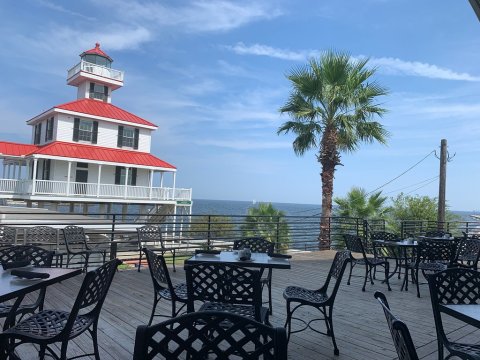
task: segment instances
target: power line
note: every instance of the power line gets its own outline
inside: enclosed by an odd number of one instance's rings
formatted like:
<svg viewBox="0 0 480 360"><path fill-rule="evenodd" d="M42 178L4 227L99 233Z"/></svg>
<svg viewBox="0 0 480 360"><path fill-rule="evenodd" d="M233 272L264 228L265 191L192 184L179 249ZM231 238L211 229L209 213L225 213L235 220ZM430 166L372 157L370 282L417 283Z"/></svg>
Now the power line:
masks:
<svg viewBox="0 0 480 360"><path fill-rule="evenodd" d="M432 151L419 161L417 163L410 167L399 175L382 185L373 190L366 194L369 195L382 188L396 180L414 168L426 159L431 155L435 153L435 150L432 150Z"/></svg>
<svg viewBox="0 0 480 360"><path fill-rule="evenodd" d="M431 181L430 182L423 185L405 194L407 195L412 193L424 187L425 187L430 184L436 181L436 179L435 179Z"/></svg>
<svg viewBox="0 0 480 360"><path fill-rule="evenodd" d="M383 195L386 195L407 189L412 187L415 186L422 184L428 181L435 180L439 178L438 174L437 176L423 180L419 182L406 186L405 187L390 191L386 193L381 194Z"/></svg>

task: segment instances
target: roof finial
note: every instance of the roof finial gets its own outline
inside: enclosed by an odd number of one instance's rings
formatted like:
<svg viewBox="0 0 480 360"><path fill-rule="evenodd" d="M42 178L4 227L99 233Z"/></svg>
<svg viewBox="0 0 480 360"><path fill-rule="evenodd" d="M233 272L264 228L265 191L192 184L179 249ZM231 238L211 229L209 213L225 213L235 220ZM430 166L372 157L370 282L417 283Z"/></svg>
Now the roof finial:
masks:
<svg viewBox="0 0 480 360"><path fill-rule="evenodd" d="M100 48L100 43L96 42L95 44L95 48L98 49Z"/></svg>

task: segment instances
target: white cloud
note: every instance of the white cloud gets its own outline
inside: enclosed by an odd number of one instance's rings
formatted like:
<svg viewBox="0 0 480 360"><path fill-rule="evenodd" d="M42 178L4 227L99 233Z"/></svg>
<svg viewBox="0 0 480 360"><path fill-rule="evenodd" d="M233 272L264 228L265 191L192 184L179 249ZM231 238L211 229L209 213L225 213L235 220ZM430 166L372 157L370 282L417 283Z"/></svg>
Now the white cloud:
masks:
<svg viewBox="0 0 480 360"><path fill-rule="evenodd" d="M55 11L71 15L83 18L89 20L95 20L95 18L87 16L77 12L72 11L63 7L59 5L46 0L37 0L37 3L42 6L50 9Z"/></svg>
<svg viewBox="0 0 480 360"><path fill-rule="evenodd" d="M393 75L402 75L423 77L435 79L469 81L480 81L480 76L476 76L466 73L462 73L446 68L431 64L415 61L409 61L388 57L382 57L378 58L372 57L369 62L371 65L378 66L380 72ZM249 46L241 42L233 46L227 46L228 49L240 55L249 55L264 56L292 61L305 61L309 58L318 56L322 52L314 50L308 50L294 51L276 48L260 44L254 44ZM355 58L361 58L362 56L355 56Z"/></svg>
<svg viewBox="0 0 480 360"><path fill-rule="evenodd" d="M380 58L370 58L370 64L377 66L381 72L392 74L399 74L424 77L437 79L452 80L475 81L480 81L480 77L471 75L467 73L461 73L435 65L416 61L407 61L396 58L386 57L382 57Z"/></svg>
<svg viewBox="0 0 480 360"><path fill-rule="evenodd" d="M242 26L252 22L267 19L271 19L281 15L281 11L263 2L248 1L240 3L222 0L210 1L200 0L194 1L184 6L168 6L154 2L126 1L102 1L103 5L112 5L115 10L125 18L138 22L149 21L160 27L165 26L174 27L186 32L205 32L228 31Z"/></svg>

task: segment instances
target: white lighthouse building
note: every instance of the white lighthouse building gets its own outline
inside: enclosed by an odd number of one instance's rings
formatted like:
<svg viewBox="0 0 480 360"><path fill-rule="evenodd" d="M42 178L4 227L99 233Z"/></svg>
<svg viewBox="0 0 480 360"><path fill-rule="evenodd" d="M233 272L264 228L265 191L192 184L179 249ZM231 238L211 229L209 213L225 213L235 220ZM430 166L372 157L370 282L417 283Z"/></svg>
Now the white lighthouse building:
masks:
<svg viewBox="0 0 480 360"><path fill-rule="evenodd" d="M113 61L96 43L95 48L82 52L80 62L68 71L67 84L77 87L77 99L71 102L56 105L27 121L32 128L31 144L25 144L0 141L0 158L3 162L3 175L0 181L0 198L25 201L28 206L36 204L40 207L50 206L56 209L59 204L69 204L71 212L80 205L86 213L90 204L98 204L101 212L110 211L112 203L122 204L124 213L128 212L128 206L132 204L140 205L141 212L146 212L148 208L156 213L168 214L191 213L191 189L176 188L176 167L150 153L152 133L159 127L149 121L120 108L112 104L112 93L123 86L124 73L111 67Z"/></svg>

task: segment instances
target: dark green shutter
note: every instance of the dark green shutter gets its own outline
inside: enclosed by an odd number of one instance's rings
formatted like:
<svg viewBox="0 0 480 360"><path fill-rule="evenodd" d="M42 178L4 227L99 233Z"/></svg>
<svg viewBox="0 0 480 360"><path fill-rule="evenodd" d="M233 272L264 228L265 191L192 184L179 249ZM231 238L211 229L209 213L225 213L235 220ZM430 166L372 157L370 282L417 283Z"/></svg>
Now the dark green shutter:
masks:
<svg viewBox="0 0 480 360"><path fill-rule="evenodd" d="M48 127L48 139L46 140L52 140L53 138L54 119L53 116L51 119L47 120L47 124L49 120L50 123Z"/></svg>
<svg viewBox="0 0 480 360"><path fill-rule="evenodd" d="M98 130L98 121L93 121L93 125L92 138L92 144L97 144Z"/></svg>
<svg viewBox="0 0 480 360"><path fill-rule="evenodd" d="M115 171L115 184L117 185L121 185L120 183L121 171L122 167L116 166Z"/></svg>
<svg viewBox="0 0 480 360"><path fill-rule="evenodd" d="M132 186L136 186L137 170L137 168L131 168L131 173L132 171L131 178L131 184Z"/></svg>
<svg viewBox="0 0 480 360"><path fill-rule="evenodd" d="M139 129L137 128L135 128L134 133L134 142L133 147L134 149L138 149L139 143Z"/></svg>
<svg viewBox="0 0 480 360"><path fill-rule="evenodd" d="M43 170L43 180L50 180L51 162L51 160L50 159L46 159L45 161L44 159Z"/></svg>
<svg viewBox="0 0 480 360"><path fill-rule="evenodd" d="M117 147L122 147L123 145L123 128L124 128L123 126L119 126L118 128L118 132Z"/></svg>
<svg viewBox="0 0 480 360"><path fill-rule="evenodd" d="M46 122L45 136L44 141L47 142L48 140L48 136L49 134L50 122L48 118Z"/></svg>
<svg viewBox="0 0 480 360"><path fill-rule="evenodd" d="M42 125L40 122L36 127L36 131L35 135L34 144L40 144L41 134Z"/></svg>
<svg viewBox="0 0 480 360"><path fill-rule="evenodd" d="M73 141L78 142L79 140L79 130L80 120L79 118L75 118L74 121L73 137Z"/></svg>

